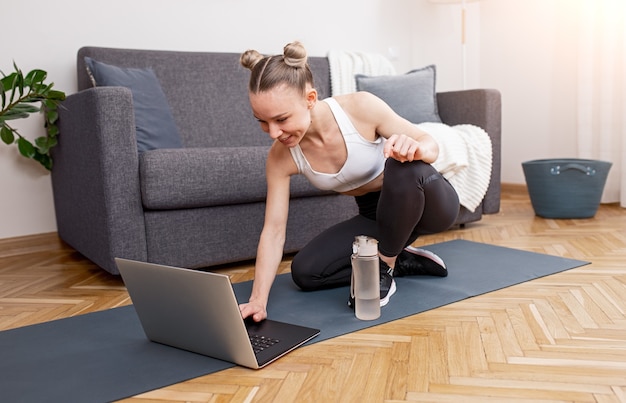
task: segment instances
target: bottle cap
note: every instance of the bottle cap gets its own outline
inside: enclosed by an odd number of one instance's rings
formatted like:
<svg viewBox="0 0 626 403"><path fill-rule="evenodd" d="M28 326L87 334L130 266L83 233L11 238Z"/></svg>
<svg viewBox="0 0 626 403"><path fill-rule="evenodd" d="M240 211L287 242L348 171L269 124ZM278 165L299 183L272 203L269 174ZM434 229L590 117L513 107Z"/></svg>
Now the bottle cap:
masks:
<svg viewBox="0 0 626 403"><path fill-rule="evenodd" d="M359 256L376 256L378 253L378 241L371 237L363 235L355 236L355 240L353 244L353 252Z"/></svg>

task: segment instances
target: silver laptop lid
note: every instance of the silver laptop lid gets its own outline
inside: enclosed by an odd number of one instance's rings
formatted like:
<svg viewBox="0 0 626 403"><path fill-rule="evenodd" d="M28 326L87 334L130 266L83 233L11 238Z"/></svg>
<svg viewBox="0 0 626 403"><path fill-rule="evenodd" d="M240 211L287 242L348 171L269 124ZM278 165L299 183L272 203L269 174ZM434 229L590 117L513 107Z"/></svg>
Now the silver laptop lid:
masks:
<svg viewBox="0 0 626 403"><path fill-rule="evenodd" d="M153 341L191 351L252 368L258 368L258 364L251 345L244 321L241 316L236 298L229 277L225 275L116 258L116 262L147 337Z"/></svg>

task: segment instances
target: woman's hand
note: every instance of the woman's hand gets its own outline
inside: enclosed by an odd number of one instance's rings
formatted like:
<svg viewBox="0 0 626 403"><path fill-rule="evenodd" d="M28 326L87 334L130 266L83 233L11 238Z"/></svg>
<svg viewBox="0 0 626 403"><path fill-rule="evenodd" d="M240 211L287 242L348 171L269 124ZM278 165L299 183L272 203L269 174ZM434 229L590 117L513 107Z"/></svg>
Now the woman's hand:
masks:
<svg viewBox="0 0 626 403"><path fill-rule="evenodd" d="M239 305L241 314L244 319L248 317L252 317L255 322L259 322L267 318L267 313L265 305L261 303L253 301Z"/></svg>
<svg viewBox="0 0 626 403"><path fill-rule="evenodd" d="M420 142L410 137L403 134L393 134L386 141L384 149L384 154L386 158L390 157L400 162L409 162L423 159L423 153L420 146Z"/></svg>

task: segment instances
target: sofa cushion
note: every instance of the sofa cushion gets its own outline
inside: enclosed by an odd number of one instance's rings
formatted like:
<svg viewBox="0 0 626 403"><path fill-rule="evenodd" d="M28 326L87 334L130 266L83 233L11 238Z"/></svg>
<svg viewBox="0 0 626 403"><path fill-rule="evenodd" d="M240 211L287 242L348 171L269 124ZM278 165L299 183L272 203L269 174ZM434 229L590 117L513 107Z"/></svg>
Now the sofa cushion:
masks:
<svg viewBox="0 0 626 403"><path fill-rule="evenodd" d="M413 123L434 122L441 122L438 112L436 96L436 68L433 64L422 68L413 70L403 75L389 76L368 76L359 74L355 75L357 90L373 93L383 100L399 115Z"/></svg>
<svg viewBox="0 0 626 403"><path fill-rule="evenodd" d="M139 152L162 148L181 148L182 144L170 107L157 77L151 68L123 68L99 62L89 57L85 57L86 66L94 86L119 86L129 88L132 94L136 128L137 146Z"/></svg>
<svg viewBox="0 0 626 403"><path fill-rule="evenodd" d="M161 210L195 208L265 201L266 193L265 164L269 148L265 146L250 146L246 147L195 148L150 150L141 154L139 160L141 191L143 205L146 209ZM304 177L297 175L291 179L291 198L315 196L332 193L318 190L308 183Z"/></svg>

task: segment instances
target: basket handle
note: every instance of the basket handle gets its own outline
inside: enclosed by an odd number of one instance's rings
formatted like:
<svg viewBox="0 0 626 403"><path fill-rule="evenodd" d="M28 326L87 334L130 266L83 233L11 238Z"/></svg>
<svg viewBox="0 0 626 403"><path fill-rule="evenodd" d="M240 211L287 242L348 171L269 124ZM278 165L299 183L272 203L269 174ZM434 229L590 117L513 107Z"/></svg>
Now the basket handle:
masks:
<svg viewBox="0 0 626 403"><path fill-rule="evenodd" d="M563 166L558 165L551 167L550 172L553 175L559 175L563 171L571 169L576 169L589 176L595 176L596 170L589 166L585 166L581 164L570 163Z"/></svg>

